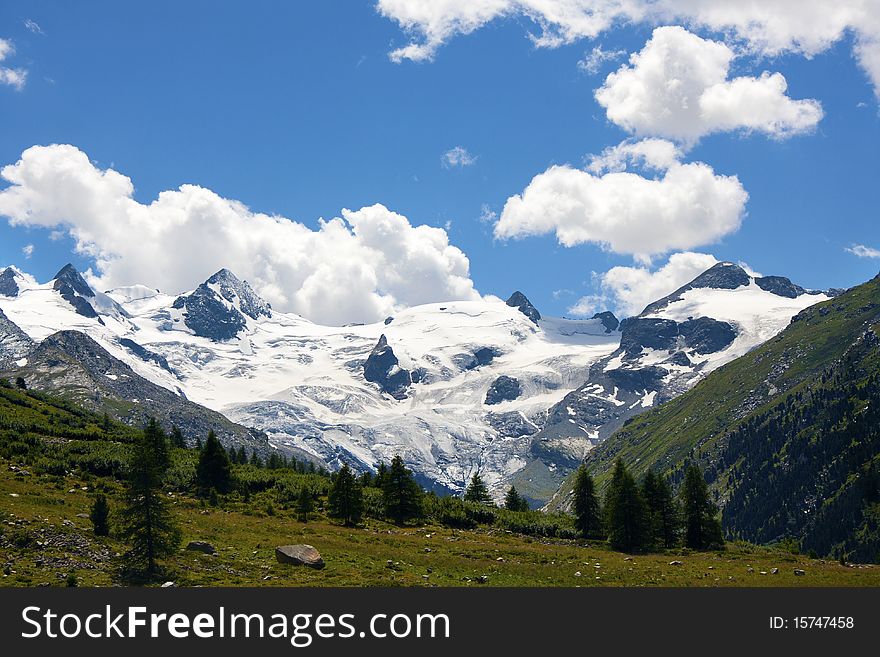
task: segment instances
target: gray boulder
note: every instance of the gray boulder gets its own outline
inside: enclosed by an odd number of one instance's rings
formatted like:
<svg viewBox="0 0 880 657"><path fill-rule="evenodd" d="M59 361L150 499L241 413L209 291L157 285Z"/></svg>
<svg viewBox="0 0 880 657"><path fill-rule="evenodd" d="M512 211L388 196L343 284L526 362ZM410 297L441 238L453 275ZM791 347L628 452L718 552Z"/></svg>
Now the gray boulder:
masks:
<svg viewBox="0 0 880 657"><path fill-rule="evenodd" d="M321 555L317 549L310 545L304 544L280 546L275 548L275 555L278 562L284 564L301 565L310 567L316 569L324 569L325 563Z"/></svg>
<svg viewBox="0 0 880 657"><path fill-rule="evenodd" d="M214 546L208 542L204 541L191 541L186 545L186 550L193 551L198 551L207 554L211 555L216 554L216 550Z"/></svg>

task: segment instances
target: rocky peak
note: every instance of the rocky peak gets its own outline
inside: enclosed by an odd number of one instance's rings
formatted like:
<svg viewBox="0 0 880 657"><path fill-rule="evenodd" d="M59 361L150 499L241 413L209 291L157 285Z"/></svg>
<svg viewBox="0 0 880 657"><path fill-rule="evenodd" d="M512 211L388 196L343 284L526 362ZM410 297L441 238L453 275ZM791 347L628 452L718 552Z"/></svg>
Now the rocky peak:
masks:
<svg viewBox="0 0 880 657"><path fill-rule="evenodd" d="M74 292L84 297L94 297L95 293L72 264L68 263L58 272L54 278L54 289L61 291L62 288L69 288Z"/></svg>
<svg viewBox="0 0 880 657"><path fill-rule="evenodd" d="M34 345L33 341L16 324L7 318L1 308L0 311L0 364L7 360L14 360L19 359L26 355Z"/></svg>
<svg viewBox="0 0 880 657"><path fill-rule="evenodd" d="M241 312L253 319L257 319L261 316L271 317L271 306L258 295L247 282L239 279L229 269L223 268L210 277L203 285L210 286L216 286L218 293L227 301L233 304L237 304Z"/></svg>
<svg viewBox="0 0 880 657"><path fill-rule="evenodd" d="M519 291L515 291L506 302L508 306L516 308L532 321L536 324L541 319L541 315L524 294Z"/></svg>
<svg viewBox="0 0 880 657"><path fill-rule="evenodd" d="M16 270L11 267L8 267L1 272L0 273L0 296L15 297L19 294L19 288L16 275L17 274Z"/></svg>
<svg viewBox="0 0 880 657"><path fill-rule="evenodd" d="M611 333L619 328L620 322L612 312L608 311L604 311L593 315L592 319L599 319L605 328L605 333Z"/></svg>
<svg viewBox="0 0 880 657"><path fill-rule="evenodd" d="M400 367L398 359L389 345L386 337L383 333L364 363L364 378L368 381L379 384L383 391L398 399L404 399L407 395L407 389L412 382L412 377L410 372Z"/></svg>
<svg viewBox="0 0 880 657"><path fill-rule="evenodd" d="M778 276L769 276L765 277L759 277L755 279L755 283L762 289L782 297L795 298L807 292L805 289L795 284L789 278Z"/></svg>

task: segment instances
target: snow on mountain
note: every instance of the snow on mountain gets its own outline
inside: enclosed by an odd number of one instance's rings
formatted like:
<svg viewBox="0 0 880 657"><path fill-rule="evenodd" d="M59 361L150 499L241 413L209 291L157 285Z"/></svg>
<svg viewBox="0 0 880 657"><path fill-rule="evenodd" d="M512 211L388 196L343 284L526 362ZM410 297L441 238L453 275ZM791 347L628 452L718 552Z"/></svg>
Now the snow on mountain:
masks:
<svg viewBox="0 0 880 657"><path fill-rule="evenodd" d="M243 424L266 431L275 447L303 449L335 467L344 462L365 470L400 454L424 484L442 491L460 491L477 470L497 492L513 480L535 500L548 499L551 486L626 417L670 398L710 371L779 332L800 309L827 297L808 293L784 279L756 279L737 269L710 271L634 318L619 323L609 312L581 321L543 317L521 292L507 300L461 301L412 307L375 324L335 327L318 325L296 315L274 312L247 284L223 269L191 292L173 296L138 285L97 294L67 268L46 285L20 277L16 296L0 297L0 306L11 320L37 341L62 328L83 331L145 378ZM82 310L87 302L96 316Z"/></svg>
<svg viewBox="0 0 880 657"><path fill-rule="evenodd" d="M548 418L542 430L535 435L531 448L534 461L515 479L517 486L535 499L543 499L549 490L560 483L560 474L577 465L588 450L605 439L633 415L682 393L715 369L737 358L776 335L804 308L830 298L824 293L807 291L781 277L754 277L735 263L717 264L675 292L647 306L640 315L623 320L620 325L620 347L591 366L586 382L548 411Z"/></svg>

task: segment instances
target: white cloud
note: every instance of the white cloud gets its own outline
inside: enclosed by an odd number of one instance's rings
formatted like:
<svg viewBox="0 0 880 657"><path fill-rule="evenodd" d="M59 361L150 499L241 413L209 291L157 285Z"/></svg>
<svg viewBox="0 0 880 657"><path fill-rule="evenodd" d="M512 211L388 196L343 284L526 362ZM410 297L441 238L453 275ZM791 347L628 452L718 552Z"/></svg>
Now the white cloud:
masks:
<svg viewBox="0 0 880 657"><path fill-rule="evenodd" d="M479 218L479 221L484 224L490 224L494 223L497 219L497 214L489 205L485 203L481 205L481 210Z"/></svg>
<svg viewBox="0 0 880 657"><path fill-rule="evenodd" d="M24 26L32 33L45 36L45 34L40 25L35 21L29 18L24 20Z"/></svg>
<svg viewBox="0 0 880 657"><path fill-rule="evenodd" d="M861 258L880 258L880 250L860 244L857 244L845 249L848 252Z"/></svg>
<svg viewBox="0 0 880 657"><path fill-rule="evenodd" d="M457 146L445 152L440 160L445 168L472 166L476 162L477 157L472 155L463 146Z"/></svg>
<svg viewBox="0 0 880 657"><path fill-rule="evenodd" d="M753 52L770 56L793 51L809 57L825 51L849 32L854 34L854 54L874 85L875 93L880 93L880 7L877 0L746 0L734 2L730 0L378 0L376 7L380 14L396 22L414 38L409 44L390 53L392 60L431 60L440 46L455 36L468 34L499 18L522 16L534 21L540 32L530 38L537 47L554 47L585 38L594 38L621 22L659 25L677 22L727 35L729 39L742 42Z"/></svg>
<svg viewBox="0 0 880 657"><path fill-rule="evenodd" d="M713 243L738 229L743 218L748 195L736 177L717 175L709 165L701 162L682 163L678 158L679 153L672 144L652 139L648 144L626 142L595 159L594 173L566 166L554 166L534 177L522 194L508 198L494 230L496 238L505 239L554 233L560 244L569 247L586 243L594 243L609 251L634 255L645 261L649 256ZM643 160L662 173L661 177L648 178L634 172L617 170L621 163L636 163ZM610 172L598 174L610 164L615 165Z"/></svg>
<svg viewBox="0 0 880 657"><path fill-rule="evenodd" d="M624 317L637 315L650 303L666 296L695 278L718 262L713 255L691 252L683 252L670 255L666 264L659 268L617 266L597 276L598 294L581 297L568 311L578 316L590 316L595 313L610 308L620 317Z"/></svg>
<svg viewBox="0 0 880 657"><path fill-rule="evenodd" d="M786 95L787 83L782 74L765 72L760 76L728 79L730 64L736 54L724 43L703 39L678 26L667 26L655 29L652 37L641 51L632 55L629 62L610 74L595 94L598 103L606 109L608 119L635 135L665 137L691 144L708 133L737 130L765 132L776 139L813 130L824 113L816 100L792 100Z"/></svg>
<svg viewBox="0 0 880 657"><path fill-rule="evenodd" d="M605 50L600 46L595 46L591 51L585 54L584 58L579 61L577 65L580 70L586 73L594 75L597 74L605 63L616 61L626 56L627 52L621 49L617 50Z"/></svg>
<svg viewBox="0 0 880 657"><path fill-rule="evenodd" d="M141 283L172 293L190 289L223 266L249 281L276 309L296 312L314 321L332 324L378 320L402 307L443 300L480 298L469 276L469 260L461 250L449 244L447 233L441 228L411 225L408 219L378 204L355 211L343 210L340 217L321 222L317 231L283 217L254 212L242 204L192 184L161 193L150 205L134 201L132 180L112 169L97 169L83 152L69 144L29 147L16 164L3 167L0 174L11 185L0 193L0 215L9 217L11 224L66 230L75 241L77 251L96 259L95 281L103 288Z"/></svg>
<svg viewBox="0 0 880 657"><path fill-rule="evenodd" d="M20 68L8 68L0 65L0 84L6 84L14 87L18 90L22 89L25 84L27 77L27 70ZM15 52L13 44L9 40L0 39L0 62L4 61Z"/></svg>
<svg viewBox="0 0 880 657"><path fill-rule="evenodd" d="M615 146L607 148L600 154L589 157L588 170L594 173L617 172L626 170L628 166L641 166L648 169L658 171L666 170L672 167L682 159L683 153L674 143L661 139L650 138L637 141L625 141Z"/></svg>
<svg viewBox="0 0 880 657"><path fill-rule="evenodd" d="M34 252L35 248L33 244L28 244L22 248L22 253L26 259L30 259Z"/></svg>

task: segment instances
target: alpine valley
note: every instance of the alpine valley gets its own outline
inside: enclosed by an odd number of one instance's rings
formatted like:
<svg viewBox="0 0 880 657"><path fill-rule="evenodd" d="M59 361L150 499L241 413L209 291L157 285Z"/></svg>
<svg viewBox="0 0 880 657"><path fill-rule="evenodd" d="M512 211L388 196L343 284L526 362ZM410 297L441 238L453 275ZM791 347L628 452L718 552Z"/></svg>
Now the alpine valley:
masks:
<svg viewBox="0 0 880 657"><path fill-rule="evenodd" d="M65 397L134 426L152 416L180 428L190 442L213 428L224 443L263 452L273 448L336 469L344 463L364 472L399 454L424 486L442 492L460 493L475 472L483 477L497 498L513 482L534 507L545 503L588 453L635 415L658 406L690 390L707 375L777 336L802 311L837 294L805 290L783 277L750 275L740 265L719 263L673 293L648 305L640 315L620 321L608 311L584 320L545 317L518 291L505 302L492 297L411 307L374 325L320 326L294 314L277 313L246 283L224 268L187 293L169 294L140 285L98 292L69 264L45 284L11 266L0 272L0 377L24 379L28 387Z"/></svg>

